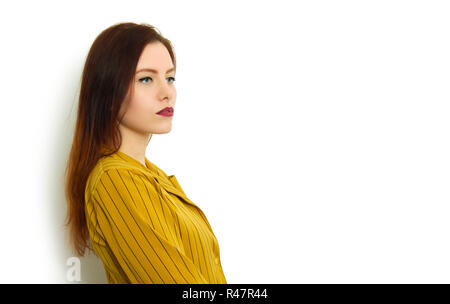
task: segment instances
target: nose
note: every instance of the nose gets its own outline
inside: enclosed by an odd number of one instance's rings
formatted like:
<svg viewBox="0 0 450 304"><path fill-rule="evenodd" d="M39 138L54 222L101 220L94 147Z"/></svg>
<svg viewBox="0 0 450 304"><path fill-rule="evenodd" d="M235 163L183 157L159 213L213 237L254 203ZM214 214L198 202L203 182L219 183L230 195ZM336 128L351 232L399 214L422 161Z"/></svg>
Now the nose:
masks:
<svg viewBox="0 0 450 304"><path fill-rule="evenodd" d="M159 86L159 99L162 100L168 100L172 99L172 89L168 86L170 86L170 84L164 83Z"/></svg>

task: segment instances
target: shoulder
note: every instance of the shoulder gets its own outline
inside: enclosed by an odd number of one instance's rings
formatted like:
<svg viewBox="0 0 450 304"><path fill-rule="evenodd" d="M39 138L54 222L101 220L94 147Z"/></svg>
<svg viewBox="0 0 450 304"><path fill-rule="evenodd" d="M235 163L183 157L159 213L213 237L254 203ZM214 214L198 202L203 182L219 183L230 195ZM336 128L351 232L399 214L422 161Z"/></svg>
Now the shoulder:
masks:
<svg viewBox="0 0 450 304"><path fill-rule="evenodd" d="M92 195L95 192L100 193L99 189L108 189L112 188L118 191L122 191L122 189L126 189L145 186L146 189L151 189L155 187L155 182L151 175L143 170L134 166L130 166L125 162L103 158L101 158L91 172L88 178L85 189L85 201L89 202Z"/></svg>

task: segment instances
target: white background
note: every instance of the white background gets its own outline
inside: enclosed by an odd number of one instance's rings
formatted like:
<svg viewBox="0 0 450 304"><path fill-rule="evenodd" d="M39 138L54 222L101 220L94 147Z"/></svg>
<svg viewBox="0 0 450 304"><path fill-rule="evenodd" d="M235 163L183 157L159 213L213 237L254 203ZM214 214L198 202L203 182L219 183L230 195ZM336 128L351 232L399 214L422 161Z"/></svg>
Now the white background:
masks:
<svg viewBox="0 0 450 304"><path fill-rule="evenodd" d="M449 243L450 183L450 3L445 1L128 1L36 1L2 2L0 9L1 53L1 142L0 283L106 283L102 264L92 256L81 259L81 282L67 281L67 261L72 255L63 228L66 207L63 192L63 174L72 139L81 73L86 55L93 41L102 30L118 22L145 22L156 26L174 45L177 58L177 101L172 132L152 137L146 156L168 174L175 174L190 199L200 206L208 218L219 241L222 264L228 283L450 283L450 247Z"/></svg>

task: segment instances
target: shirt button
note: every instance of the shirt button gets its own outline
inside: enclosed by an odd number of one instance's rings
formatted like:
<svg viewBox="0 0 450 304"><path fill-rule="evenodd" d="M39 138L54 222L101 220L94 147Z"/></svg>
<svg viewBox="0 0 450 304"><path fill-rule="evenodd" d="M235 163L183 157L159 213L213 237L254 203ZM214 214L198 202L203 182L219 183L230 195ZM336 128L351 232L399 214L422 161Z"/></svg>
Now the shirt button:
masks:
<svg viewBox="0 0 450 304"><path fill-rule="evenodd" d="M218 264L219 264L219 258L216 257L215 259L215 263Z"/></svg>

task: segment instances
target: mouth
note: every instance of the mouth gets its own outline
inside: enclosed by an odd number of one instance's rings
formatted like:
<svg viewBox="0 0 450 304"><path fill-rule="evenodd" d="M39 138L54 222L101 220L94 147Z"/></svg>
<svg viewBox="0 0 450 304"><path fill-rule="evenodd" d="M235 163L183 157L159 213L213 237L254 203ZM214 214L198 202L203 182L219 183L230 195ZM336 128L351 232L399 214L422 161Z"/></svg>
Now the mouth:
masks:
<svg viewBox="0 0 450 304"><path fill-rule="evenodd" d="M172 107L167 107L163 109L156 113L157 114L164 116L173 116L174 110Z"/></svg>

